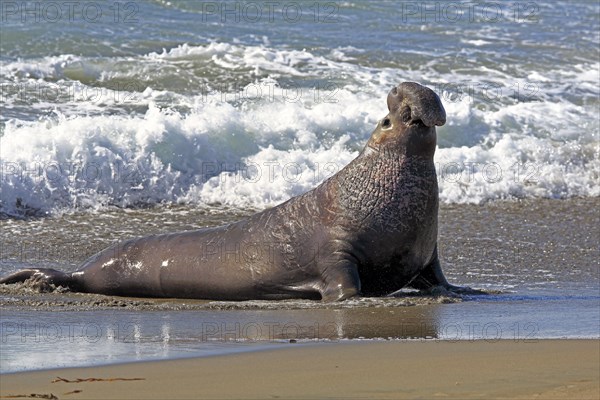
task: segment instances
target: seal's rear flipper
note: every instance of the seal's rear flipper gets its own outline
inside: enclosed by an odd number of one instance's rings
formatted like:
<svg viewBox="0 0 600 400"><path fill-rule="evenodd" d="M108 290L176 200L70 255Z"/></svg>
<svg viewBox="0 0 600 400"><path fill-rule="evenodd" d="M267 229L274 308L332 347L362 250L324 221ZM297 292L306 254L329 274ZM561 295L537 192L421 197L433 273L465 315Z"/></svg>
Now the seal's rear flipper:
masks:
<svg viewBox="0 0 600 400"><path fill-rule="evenodd" d="M66 287L67 288L74 289L74 280L71 274L56 270L47 268L31 268L22 270L21 270L0 279L0 284L8 284L21 283L30 280L33 284L41 289L47 290L51 288L50 285Z"/></svg>

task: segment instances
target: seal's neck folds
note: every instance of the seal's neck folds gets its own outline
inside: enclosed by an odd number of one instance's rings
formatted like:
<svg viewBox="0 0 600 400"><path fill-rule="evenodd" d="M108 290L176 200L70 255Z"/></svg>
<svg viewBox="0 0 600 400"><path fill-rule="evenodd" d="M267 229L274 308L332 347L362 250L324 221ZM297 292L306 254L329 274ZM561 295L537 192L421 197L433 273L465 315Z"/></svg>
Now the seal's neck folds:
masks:
<svg viewBox="0 0 600 400"><path fill-rule="evenodd" d="M437 204L438 189L436 175L433 160L428 157L409 157L385 151L372 151L365 151L342 171L336 181L339 205L344 209L354 213L357 218L364 218L378 214L391 216L397 211L403 209L405 204Z"/></svg>

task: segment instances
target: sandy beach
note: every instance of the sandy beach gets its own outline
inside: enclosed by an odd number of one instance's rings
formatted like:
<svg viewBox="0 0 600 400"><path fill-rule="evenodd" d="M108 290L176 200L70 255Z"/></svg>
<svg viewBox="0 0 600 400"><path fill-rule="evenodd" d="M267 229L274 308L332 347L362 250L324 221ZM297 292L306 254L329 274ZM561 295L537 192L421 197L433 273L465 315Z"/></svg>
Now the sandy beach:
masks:
<svg viewBox="0 0 600 400"><path fill-rule="evenodd" d="M600 340L553 340L513 341L503 340L498 342L474 341L423 341L319 344L315 345L290 344L290 348L202 358L124 364L101 367L60 369L1 375L1 398L15 398L19 396L48 396L43 398L76 399L157 399L162 398L191 399L254 399L277 398L312 399L334 398L361 399L429 399L436 398L475 399L597 399L600 394ZM73 381L90 378L100 379L86 382L52 382L58 379Z"/></svg>

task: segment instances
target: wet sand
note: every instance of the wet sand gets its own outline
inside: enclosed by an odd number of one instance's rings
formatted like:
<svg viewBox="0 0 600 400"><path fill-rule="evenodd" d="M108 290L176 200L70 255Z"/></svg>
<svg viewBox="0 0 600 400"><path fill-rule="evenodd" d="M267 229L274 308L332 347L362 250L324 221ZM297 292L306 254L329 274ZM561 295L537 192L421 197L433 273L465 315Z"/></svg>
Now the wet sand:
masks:
<svg viewBox="0 0 600 400"><path fill-rule="evenodd" d="M439 216L439 250L443 268L449 280L478 287L513 289L521 293L538 292L549 289L572 294L578 290L591 290L598 295L600 288L600 197L557 200L537 199L497 202L481 205L441 205Z"/></svg>
<svg viewBox="0 0 600 400"><path fill-rule="evenodd" d="M290 344L289 348L213 357L125 364L102 367L61 369L2 375L0 389L3 398L19 395L45 395L49 398L70 399L154 398L237 399L291 398L296 399L417 399L449 398L455 399L598 399L600 394L600 340L552 340L512 341L504 340L495 342L477 341L450 342L446 341L407 342L347 343L311 345ZM97 381L64 382L91 378Z"/></svg>

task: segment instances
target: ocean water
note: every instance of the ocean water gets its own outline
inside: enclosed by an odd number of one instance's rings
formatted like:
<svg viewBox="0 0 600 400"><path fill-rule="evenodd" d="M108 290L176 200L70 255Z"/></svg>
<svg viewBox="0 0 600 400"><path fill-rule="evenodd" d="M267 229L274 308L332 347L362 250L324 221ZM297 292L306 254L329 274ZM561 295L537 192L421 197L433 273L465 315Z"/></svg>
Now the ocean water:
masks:
<svg viewBox="0 0 600 400"><path fill-rule="evenodd" d="M439 93L448 116L446 125L439 128L435 160L440 190L440 248L444 271L452 282L500 292L484 298L411 307L402 299L361 299L334 306L312 302L207 305L189 309L185 299L164 307L136 308L139 299L98 299L92 295L8 291L0 293L0 372L222 353L298 341L435 339L452 340L536 340L548 338L600 338L598 197L600 193L600 7L596 1L497 2L309 1L100 1L0 1L0 8L0 276L28 266L74 270L83 260L117 241L148 234L194 229L233 221L312 189L352 160L362 148L378 120L387 113L386 96L390 89L402 81L418 81ZM292 329L274 336L274 325Z"/></svg>
<svg viewBox="0 0 600 400"><path fill-rule="evenodd" d="M441 96L449 119L438 131L437 167L443 203L481 203L501 199L600 196L599 113L600 46L599 5L594 1L498 2L418 2L384 1L294 2L110 1L64 3L47 1L5 1L0 8L0 108L0 213L5 216L56 215L65 212L172 204L259 209L277 204L317 185L355 157L386 110L387 91L402 81L414 80L433 88Z"/></svg>

